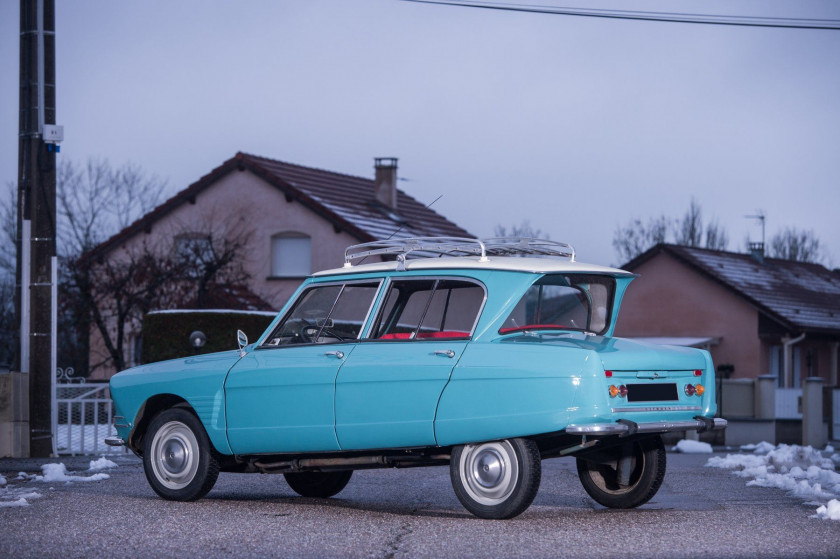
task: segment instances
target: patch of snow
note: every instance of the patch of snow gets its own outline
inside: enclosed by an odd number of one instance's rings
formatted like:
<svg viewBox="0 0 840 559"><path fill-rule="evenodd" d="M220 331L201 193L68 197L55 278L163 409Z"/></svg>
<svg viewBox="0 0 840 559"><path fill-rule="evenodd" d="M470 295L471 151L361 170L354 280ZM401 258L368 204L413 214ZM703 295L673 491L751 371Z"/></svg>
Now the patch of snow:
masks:
<svg viewBox="0 0 840 559"><path fill-rule="evenodd" d="M5 477L1 474L0 475L0 486L5 486L7 483L7 481Z"/></svg>
<svg viewBox="0 0 840 559"><path fill-rule="evenodd" d="M110 478L109 474L99 473L88 476L70 475L63 463L51 463L42 465L43 476L35 476L35 481L48 482L53 482L92 481L98 481Z"/></svg>
<svg viewBox="0 0 840 559"><path fill-rule="evenodd" d="M818 514L812 517L840 520L840 503L837 499L840 495L840 473L835 472L833 459L822 458L822 452L809 446L787 445L782 444L765 454L729 454L725 457L713 457L708 460L706 466L730 469L739 477L752 478L746 486L770 487L785 490L792 496L808 501L828 502L818 509ZM764 444L773 447L768 443L761 443L757 445L745 445L756 452Z"/></svg>
<svg viewBox="0 0 840 559"><path fill-rule="evenodd" d="M823 451L827 453L833 453L835 452L835 448L830 444L827 444Z"/></svg>
<svg viewBox="0 0 840 559"><path fill-rule="evenodd" d="M688 439L684 439L679 441L673 449L674 451L689 454L695 454L712 453L713 451L711 445L707 443Z"/></svg>
<svg viewBox="0 0 840 559"><path fill-rule="evenodd" d="M833 520L840 520L840 500L832 499L825 505L819 507L816 511L816 515L813 515L812 518L817 518Z"/></svg>
<svg viewBox="0 0 840 559"><path fill-rule="evenodd" d="M29 506L29 503L23 497L15 501L0 501L0 508L5 507L20 507Z"/></svg>
<svg viewBox="0 0 840 559"><path fill-rule="evenodd" d="M106 458L103 456L96 460L90 462L90 466L88 471L95 471L113 468L117 468L117 464Z"/></svg>
<svg viewBox="0 0 840 559"><path fill-rule="evenodd" d="M836 467L840 465L840 453L834 453L830 458L835 465Z"/></svg>
<svg viewBox="0 0 840 559"><path fill-rule="evenodd" d="M766 454L776 449L776 446L770 443L765 441L761 441L760 443L756 444L741 445L741 450L752 450L756 454Z"/></svg>

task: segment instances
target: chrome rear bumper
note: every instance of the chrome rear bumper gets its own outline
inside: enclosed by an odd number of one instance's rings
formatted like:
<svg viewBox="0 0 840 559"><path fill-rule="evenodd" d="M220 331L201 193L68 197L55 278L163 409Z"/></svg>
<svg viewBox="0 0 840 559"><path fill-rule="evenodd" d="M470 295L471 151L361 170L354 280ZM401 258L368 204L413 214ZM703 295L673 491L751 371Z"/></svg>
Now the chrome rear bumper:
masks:
<svg viewBox="0 0 840 559"><path fill-rule="evenodd" d="M727 420L720 418L698 418L690 420L637 423L625 419L614 423L599 423L580 425L569 425L565 430L568 434L585 435L629 435L637 433L661 433L673 431L696 430L700 432L711 430L721 430L726 428Z"/></svg>

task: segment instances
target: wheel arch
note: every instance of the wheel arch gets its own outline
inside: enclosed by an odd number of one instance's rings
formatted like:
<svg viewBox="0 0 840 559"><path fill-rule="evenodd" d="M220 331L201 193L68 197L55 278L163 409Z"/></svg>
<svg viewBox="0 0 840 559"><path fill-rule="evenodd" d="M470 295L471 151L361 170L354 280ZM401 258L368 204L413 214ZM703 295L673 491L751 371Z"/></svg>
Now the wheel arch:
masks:
<svg viewBox="0 0 840 559"><path fill-rule="evenodd" d="M141 405L134 420L133 427L127 442L129 447L136 455L143 456L144 438L149 425L154 417L164 410L176 407L185 408L197 417L198 415L190 404L183 398L174 394L157 394L144 401Z"/></svg>

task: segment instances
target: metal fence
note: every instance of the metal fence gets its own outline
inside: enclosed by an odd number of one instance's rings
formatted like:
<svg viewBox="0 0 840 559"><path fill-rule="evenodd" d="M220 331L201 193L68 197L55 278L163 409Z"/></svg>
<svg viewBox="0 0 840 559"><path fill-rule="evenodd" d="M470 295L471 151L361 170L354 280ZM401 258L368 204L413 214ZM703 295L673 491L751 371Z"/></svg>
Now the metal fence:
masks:
<svg viewBox="0 0 840 559"><path fill-rule="evenodd" d="M73 379L59 371L58 379L65 382L56 382L53 406L53 432L56 439L55 449L58 454L78 455L127 452L123 447L110 447L104 443L104 437L117 434L113 424L113 404L110 396L108 383L88 383L81 379Z"/></svg>

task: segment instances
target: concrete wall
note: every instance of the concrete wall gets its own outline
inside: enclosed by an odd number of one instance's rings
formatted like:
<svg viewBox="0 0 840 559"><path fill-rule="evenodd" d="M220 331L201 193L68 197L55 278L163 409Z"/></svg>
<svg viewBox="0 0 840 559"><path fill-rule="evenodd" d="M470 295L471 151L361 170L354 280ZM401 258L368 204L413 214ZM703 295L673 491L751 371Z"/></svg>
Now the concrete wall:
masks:
<svg viewBox="0 0 840 559"><path fill-rule="evenodd" d="M0 373L0 457L29 457L29 375L25 373L13 372Z"/></svg>
<svg viewBox="0 0 840 559"><path fill-rule="evenodd" d="M758 336L758 312L741 298L714 281L705 277L667 254L659 253L633 271L641 275L632 282L624 299L617 322L616 335L634 337L708 336L720 338L720 344L710 348L715 365L727 363L735 365L734 378L754 378L767 372L760 369L761 345Z"/></svg>

